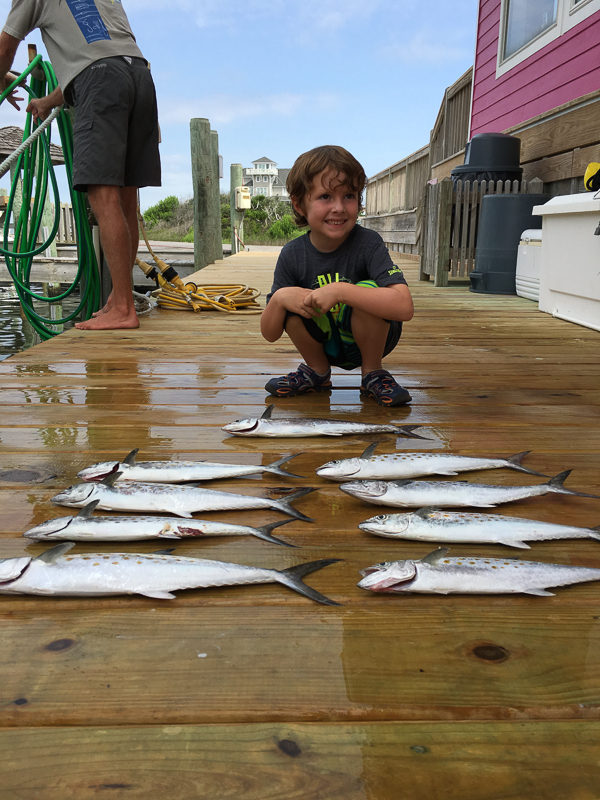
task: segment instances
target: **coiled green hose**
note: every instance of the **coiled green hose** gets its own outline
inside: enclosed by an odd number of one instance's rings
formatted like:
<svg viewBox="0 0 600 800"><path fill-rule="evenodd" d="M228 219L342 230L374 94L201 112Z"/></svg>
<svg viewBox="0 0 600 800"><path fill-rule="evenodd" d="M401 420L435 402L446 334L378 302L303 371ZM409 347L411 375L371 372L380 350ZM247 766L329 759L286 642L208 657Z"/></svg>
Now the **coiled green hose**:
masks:
<svg viewBox="0 0 600 800"><path fill-rule="evenodd" d="M17 159L7 208L0 254L4 257L24 312L30 323L42 340L50 339L58 333L55 326L63 324L76 318L89 319L100 306L101 292L99 271L88 219L84 193L74 191L72 185L73 136L70 116L62 109L56 120L60 136L74 217L78 250L78 269L72 284L61 294L51 298L34 293L30 287L30 276L34 257L47 249L56 237L60 216L60 197L56 178L50 155L51 125ZM43 97L56 89L58 84L51 64L38 55L21 75L0 96L0 104L38 66L43 70L44 80L31 76L30 85L23 87L31 98ZM74 312L59 319L49 319L38 314L34 308L34 300L55 304L80 290L79 304ZM49 183L54 201L54 222L46 241L36 247ZM22 173L22 203L19 215L14 221L14 241L9 244L9 228L15 197ZM31 135L33 124L32 114L27 113L23 142Z"/></svg>

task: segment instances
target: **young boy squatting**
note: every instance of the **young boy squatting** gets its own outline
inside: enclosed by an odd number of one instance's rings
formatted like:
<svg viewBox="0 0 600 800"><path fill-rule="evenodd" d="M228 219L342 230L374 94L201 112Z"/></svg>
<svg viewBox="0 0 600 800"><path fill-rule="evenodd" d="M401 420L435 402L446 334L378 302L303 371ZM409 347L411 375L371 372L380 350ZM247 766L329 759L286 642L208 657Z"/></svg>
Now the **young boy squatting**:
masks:
<svg viewBox="0 0 600 800"><path fill-rule="evenodd" d="M361 394L373 397L382 406L399 406L412 400L409 392L398 384L390 373L382 368L382 358L393 350L399 341L403 321L410 321L414 312L412 298L401 270L394 265L380 235L357 224L366 178L363 168L349 152L338 146L322 146L305 153L297 159L288 176L287 185L297 225L311 228L308 233L286 244L280 254L266 308L261 317L261 333L268 342L276 342L285 330L304 360L295 372L269 381L264 388L274 396L292 396L331 389L331 365L350 370L360 366L362 371Z"/></svg>

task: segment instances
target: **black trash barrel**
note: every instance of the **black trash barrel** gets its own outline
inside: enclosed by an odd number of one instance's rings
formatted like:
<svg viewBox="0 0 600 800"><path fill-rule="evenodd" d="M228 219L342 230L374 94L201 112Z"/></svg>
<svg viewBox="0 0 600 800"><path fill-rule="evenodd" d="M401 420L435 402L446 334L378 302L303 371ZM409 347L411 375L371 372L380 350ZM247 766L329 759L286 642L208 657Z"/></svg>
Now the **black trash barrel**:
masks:
<svg viewBox="0 0 600 800"><path fill-rule="evenodd" d="M498 133L484 133L475 135L467 144L465 150L464 164L454 168L451 172L451 177L455 185L459 180L466 181L482 180L507 181L521 180L523 171L520 165L520 148L521 142L519 138L511 135Z"/></svg>
<svg viewBox="0 0 600 800"><path fill-rule="evenodd" d="M494 294L516 294L516 266L519 242L524 230L542 228L542 217L532 215L533 207L547 202L551 196L544 194L508 194L506 195L487 195L483 196L475 257L475 269L470 275L471 286L470 291L474 292Z"/></svg>

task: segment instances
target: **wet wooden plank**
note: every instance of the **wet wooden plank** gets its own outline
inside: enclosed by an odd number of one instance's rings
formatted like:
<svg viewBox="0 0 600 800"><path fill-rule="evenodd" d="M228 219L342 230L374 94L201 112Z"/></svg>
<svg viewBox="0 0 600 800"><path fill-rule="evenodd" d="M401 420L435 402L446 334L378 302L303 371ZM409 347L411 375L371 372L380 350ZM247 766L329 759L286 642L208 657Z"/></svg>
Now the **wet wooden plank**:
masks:
<svg viewBox="0 0 600 800"><path fill-rule="evenodd" d="M3 762L2 800L39 796L51 800L90 800L101 795L145 799L167 792L170 800L196 800L201 797L220 800L241 795L246 800L276 800L298 797L308 800L396 800L408 786L412 800L429 800L443 796L447 800L503 800L510 798L540 797L546 800L587 800L595 796L600 779L595 742L600 734L599 722L574 722L478 723L268 724L96 728L92 727L19 730L0 733Z"/></svg>
<svg viewBox="0 0 600 800"><path fill-rule="evenodd" d="M313 470L323 462L361 452L374 437L298 440L238 439L219 430L227 421L262 412L266 405L265 380L295 368L299 359L288 339L269 346L258 334L258 319L159 312L143 318L139 331L84 334L73 331L0 363L0 558L39 554L46 548L19 535L42 520L76 513L49 503L55 492L74 482L79 469L139 447L144 458L191 458L265 464L291 452L304 452L289 466L305 480L263 478L209 483L208 487L263 496L306 484L319 490L296 503L315 523L289 522L278 534L300 548L292 551L245 536L175 543L180 554L282 569L306 560L334 556L341 560L306 581L345 605L338 608L320 607L279 585L182 592L171 603L142 597L78 598L0 597L4 671L0 699L0 740L9 781L0 790L8 799L19 777L22 796L85 797L107 792L125 797L166 793L174 798L211 796L396 798L410 785L412 797L591 799L597 787L598 653L600 583L560 588L554 597L379 596L357 588L360 569L380 561L423 557L433 546L367 536L355 526L383 510L344 495L336 484L317 479ZM381 451L442 451L504 456L531 448L526 464L550 475L572 468L566 486L600 494L598 333L543 315L524 299L470 294L464 286L441 289L416 281L415 262L403 262L418 312L386 364L413 393L412 407L392 412L357 400L358 374L334 370L333 394L278 402L276 414L419 423L430 442L384 437ZM499 546L454 547L456 553L600 566L600 546L593 540L537 543L527 552ZM552 495L498 508L504 514L589 526L600 523L600 500ZM235 269L237 278L268 292L275 258L252 252L202 272L202 281L215 282ZM257 525L285 518L275 510L195 515ZM463 475L467 480L503 484L537 484L538 478L497 470ZM76 552L151 552L167 545L159 540L135 544L78 546ZM11 470L39 473L24 483L9 479ZM296 742L300 755L282 752L279 741Z"/></svg>
<svg viewBox="0 0 600 800"><path fill-rule="evenodd" d="M220 592L259 595L252 606L213 606L196 592L196 606L148 600L143 607L90 609L52 609L47 600L30 603L31 608L0 615L4 668L0 725L13 727L32 726L226 723L282 721L520 719L599 719L600 620L592 607L571 608L557 603L542 610L536 600L520 606L518 615L507 614L507 606L483 603L469 609L439 597L437 607L423 607L417 600L394 602L394 614L379 603L358 608L322 608L305 601L270 605L262 587L237 587ZM325 572L312 581L320 590L327 581ZM285 590L272 590L274 599Z"/></svg>

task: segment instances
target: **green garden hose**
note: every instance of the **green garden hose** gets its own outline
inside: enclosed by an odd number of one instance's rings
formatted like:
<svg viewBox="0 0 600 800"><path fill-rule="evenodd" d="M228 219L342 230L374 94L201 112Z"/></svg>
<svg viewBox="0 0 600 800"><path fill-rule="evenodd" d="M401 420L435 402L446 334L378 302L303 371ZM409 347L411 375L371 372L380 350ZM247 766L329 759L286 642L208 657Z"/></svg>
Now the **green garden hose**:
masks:
<svg viewBox="0 0 600 800"><path fill-rule="evenodd" d="M50 339L59 332L56 327L77 318L89 319L100 306L101 292L99 271L90 228L84 194L73 190L72 179L73 136L70 117L63 109L56 118L62 146L75 224L78 255L78 269L73 282L63 293L50 298L33 292L30 287L30 277L34 257L46 250L56 237L60 216L60 197L56 178L50 155L51 126L45 129L18 158L14 172L4 225L3 238L0 254L5 260L26 317L42 340ZM0 105L12 91L38 67L43 71L44 78L31 76L30 84L23 87L32 99L50 94L58 86L53 67L38 54L27 68L0 96ZM79 290L79 304L73 312L59 319L50 319L42 316L35 310L33 300L54 304L72 295ZM46 241L37 246L45 202L50 186L54 204L54 221ZM20 211L14 221L14 240L9 243L9 231L15 198L22 174L22 202ZM29 138L38 125L34 126L32 115L27 113L23 141Z"/></svg>

